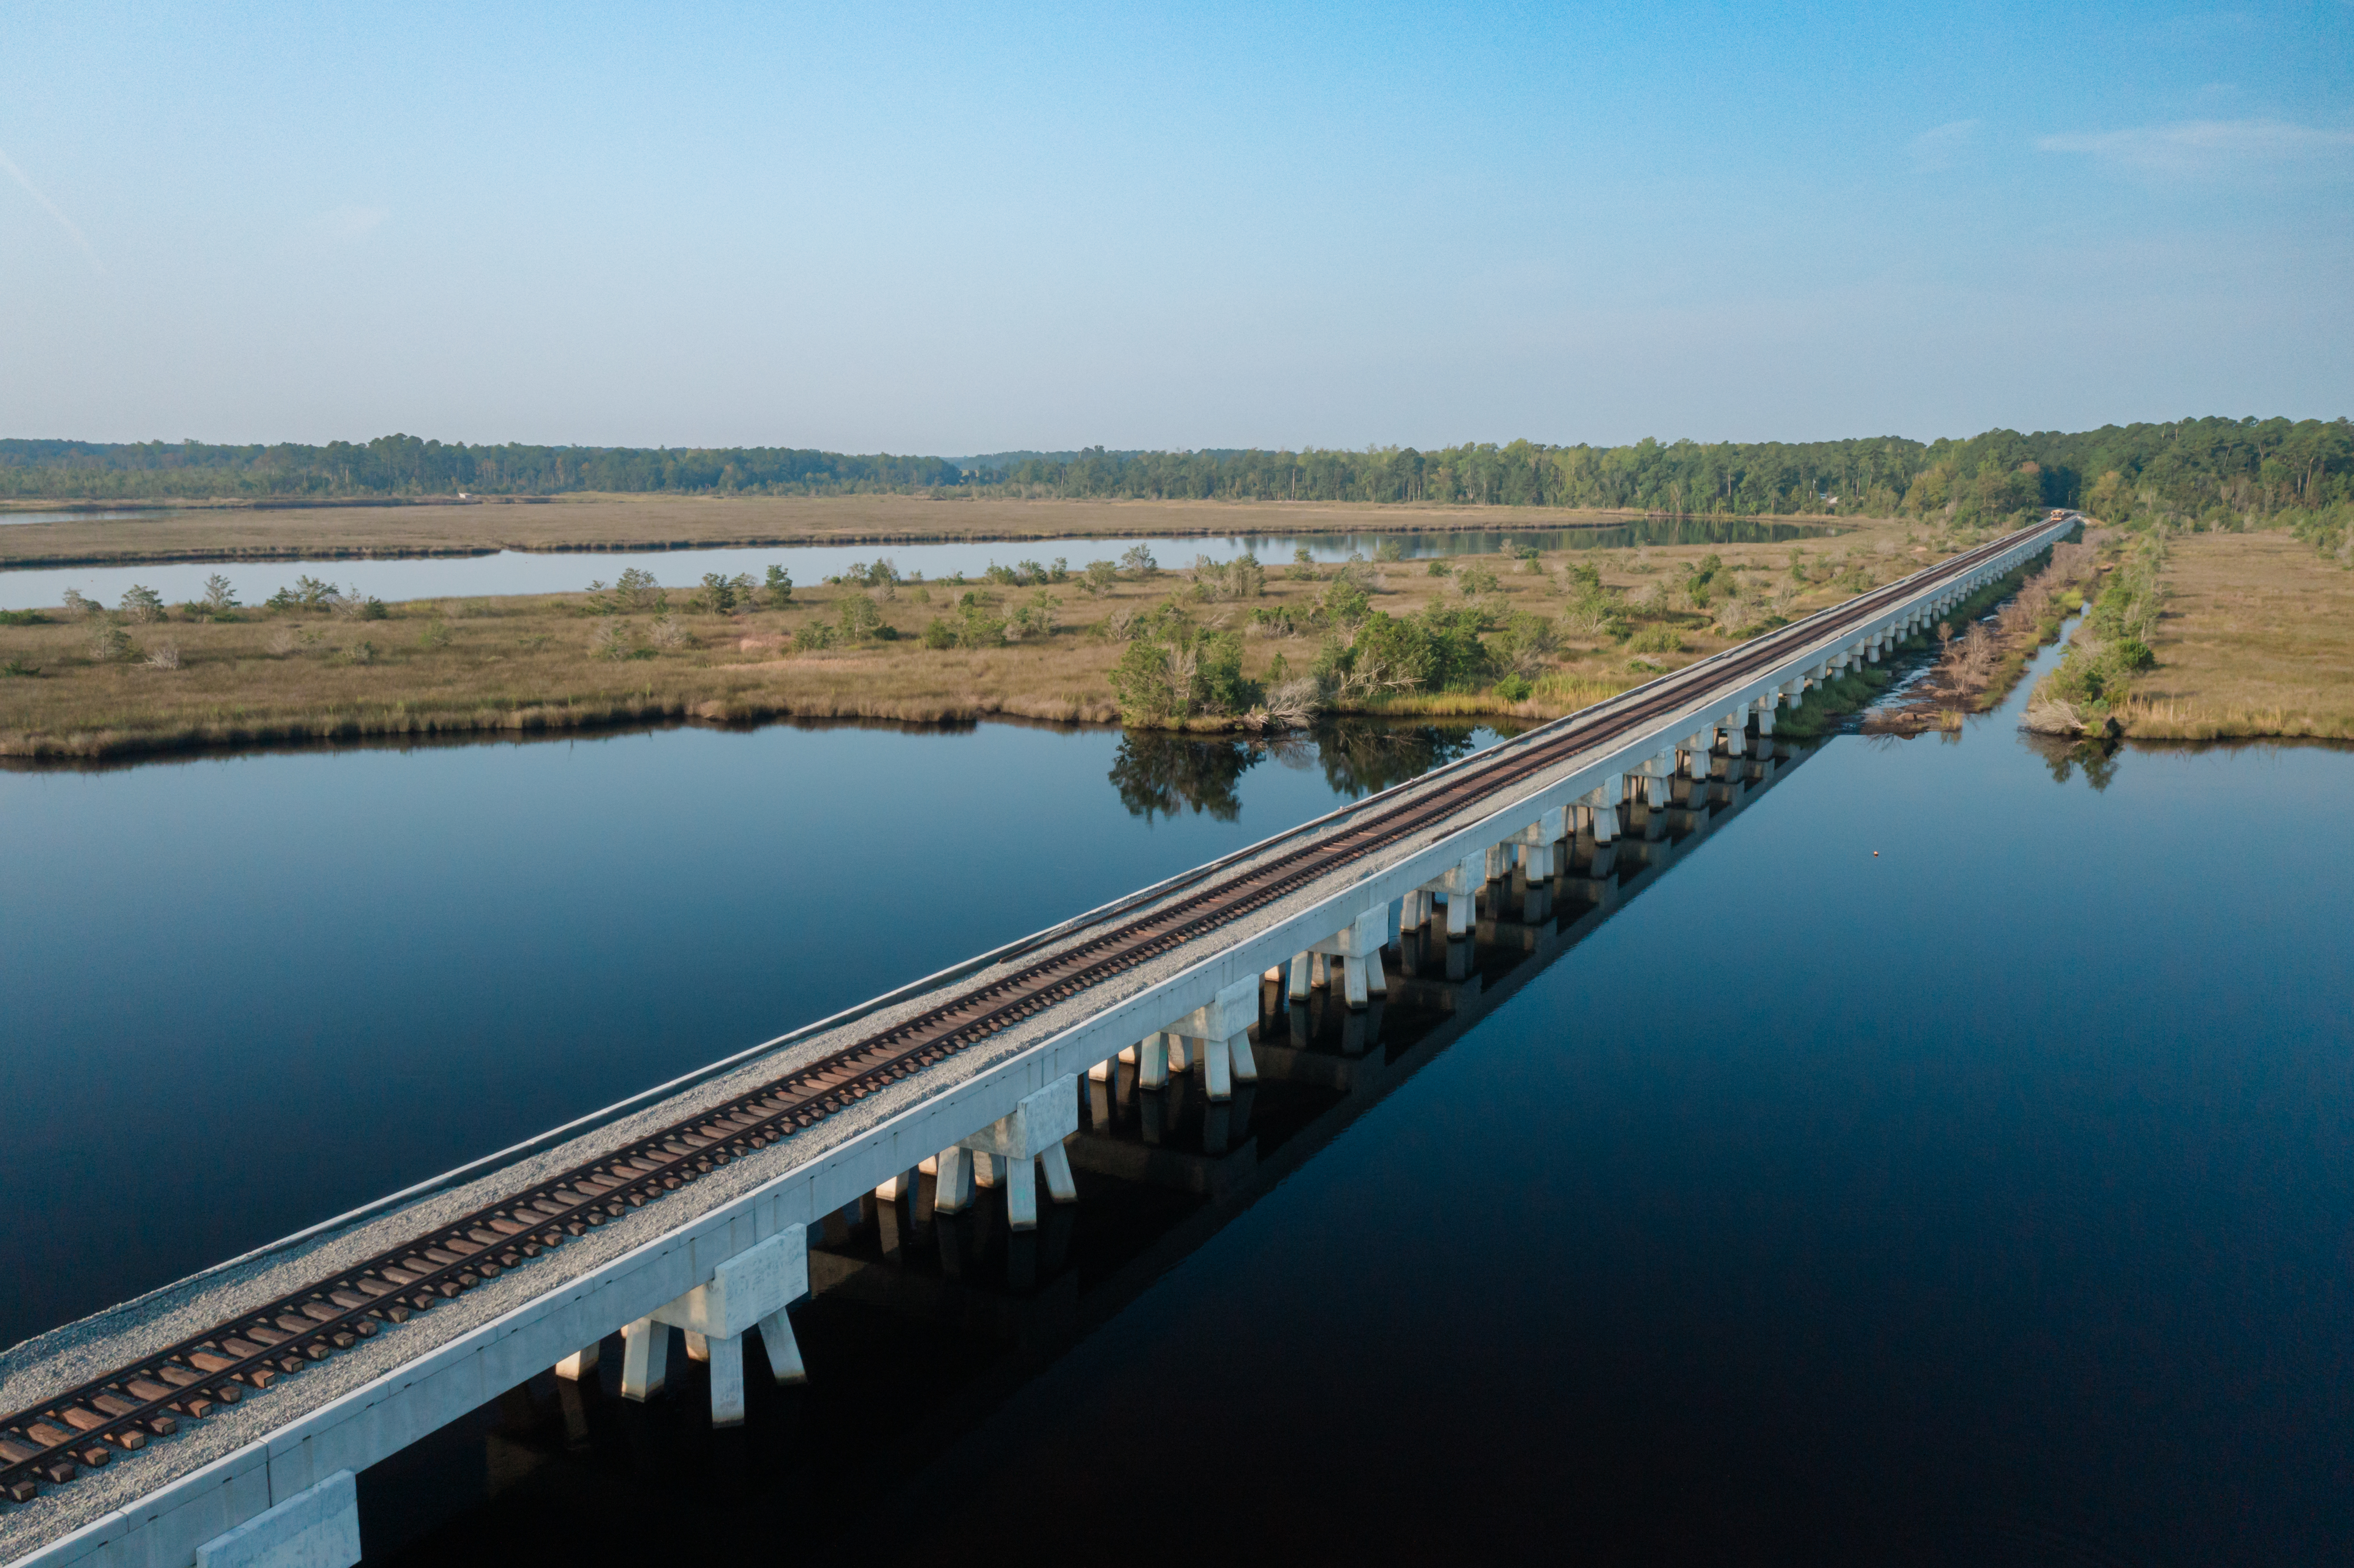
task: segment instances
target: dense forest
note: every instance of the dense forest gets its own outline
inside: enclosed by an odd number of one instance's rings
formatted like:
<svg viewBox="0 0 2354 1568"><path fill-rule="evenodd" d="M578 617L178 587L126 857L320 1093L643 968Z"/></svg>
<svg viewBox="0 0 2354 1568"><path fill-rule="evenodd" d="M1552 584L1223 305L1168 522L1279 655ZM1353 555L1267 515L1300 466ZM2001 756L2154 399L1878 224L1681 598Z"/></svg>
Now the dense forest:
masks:
<svg viewBox="0 0 2354 1568"><path fill-rule="evenodd" d="M2164 520L2229 527L2275 515L2330 514L2354 503L2354 431L2346 421L2207 418L2071 433L1998 431L1928 443L1891 437L1807 443L1639 442L1616 447L1475 443L1422 452L1414 449L1006 453L970 461L769 448L658 450L443 443L398 434L360 444L240 446L0 440L0 496L22 499L345 498L576 492L806 494L948 492L1023 497L1338 501L1624 509L1682 515L1901 514L1964 526L1991 525L2052 506L2076 506L2116 523Z"/></svg>
<svg viewBox="0 0 2354 1568"><path fill-rule="evenodd" d="M377 496L479 494L548 494L567 492L839 493L908 491L957 485L964 480L956 465L938 458L850 455L790 448L642 449L446 443L398 434L359 443L223 446L198 442L111 444L62 440L0 440L0 496L47 499L334 499Z"/></svg>

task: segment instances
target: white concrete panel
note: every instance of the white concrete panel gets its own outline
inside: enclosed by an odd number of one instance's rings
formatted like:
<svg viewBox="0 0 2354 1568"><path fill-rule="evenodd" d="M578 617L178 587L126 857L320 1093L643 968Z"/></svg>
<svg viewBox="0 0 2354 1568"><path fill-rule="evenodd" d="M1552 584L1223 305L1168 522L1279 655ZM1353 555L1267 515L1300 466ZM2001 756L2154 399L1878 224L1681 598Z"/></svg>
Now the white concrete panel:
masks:
<svg viewBox="0 0 2354 1568"><path fill-rule="evenodd" d="M361 1556L355 1478L350 1470L341 1470L197 1547L195 1555L196 1568L352 1568Z"/></svg>

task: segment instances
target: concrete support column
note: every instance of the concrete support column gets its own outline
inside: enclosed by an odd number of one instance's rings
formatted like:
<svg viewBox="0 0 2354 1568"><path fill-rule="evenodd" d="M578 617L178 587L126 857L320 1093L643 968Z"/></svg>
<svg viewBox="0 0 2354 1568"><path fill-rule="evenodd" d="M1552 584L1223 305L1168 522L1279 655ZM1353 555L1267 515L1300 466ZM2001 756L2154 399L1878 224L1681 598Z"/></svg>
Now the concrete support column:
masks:
<svg viewBox="0 0 2354 1568"><path fill-rule="evenodd" d="M1317 943L1311 950L1339 960L1342 991L1347 1005L1352 1012L1366 1007L1371 995L1386 993L1386 980L1380 956L1388 931L1387 904L1364 912L1333 937ZM1482 857L1474 855L1457 867L1458 874L1482 863ZM1449 890L1450 930L1454 925L1457 894Z"/></svg>
<svg viewBox="0 0 2354 1568"><path fill-rule="evenodd" d="M1016 1109L958 1145L977 1158L988 1157L998 1168L1005 1192L1010 1226L1016 1231L1034 1229L1037 1223L1036 1184L1043 1167L1049 1190L1058 1202L1075 1201L1076 1194L1070 1174L1063 1140L1078 1130L1076 1075L1072 1074L1022 1099ZM1258 980L1256 975L1237 983L1234 991L1247 991L1255 1014ZM1164 1032L1152 1037L1169 1046L1177 1045L1180 1037ZM1148 1043L1147 1060L1156 1054Z"/></svg>
<svg viewBox="0 0 2354 1568"><path fill-rule="evenodd" d="M623 1327L624 1352L621 1394L624 1399L642 1403L662 1393L666 1378L671 1327L649 1318L636 1320Z"/></svg>
<svg viewBox="0 0 2354 1568"><path fill-rule="evenodd" d="M706 1338L713 1426L719 1427L740 1425L745 1420L746 1409L742 1340L740 1336L719 1339Z"/></svg>
<svg viewBox="0 0 2354 1568"><path fill-rule="evenodd" d="M971 1205L974 1192L973 1163L970 1152L960 1146L940 1151L937 1159L935 1213L959 1213Z"/></svg>
<svg viewBox="0 0 2354 1568"><path fill-rule="evenodd" d="M759 1320L758 1326L774 1380L779 1385L804 1383L808 1381L800 1349L786 1311L781 1308Z"/></svg>
<svg viewBox="0 0 2354 1568"><path fill-rule="evenodd" d="M1294 956L1289 965L1287 996L1290 1002L1304 1002L1308 1001L1312 988L1310 975L1311 955L1304 951Z"/></svg>
<svg viewBox="0 0 2354 1568"><path fill-rule="evenodd" d="M1730 715L1724 726L1724 733L1727 751L1730 756L1738 757L1746 755L1746 733L1750 708L1744 704Z"/></svg>
<svg viewBox="0 0 2354 1568"><path fill-rule="evenodd" d="M1034 1229L1037 1223L1037 1208L1035 1192L1036 1160L1031 1158L1013 1157L1004 1160L1006 1198L1010 1226L1016 1231Z"/></svg>
<svg viewBox="0 0 2354 1568"><path fill-rule="evenodd" d="M1773 736L1776 704L1771 702L1760 705L1756 716L1760 738L1769 738Z"/></svg>
<svg viewBox="0 0 2354 1568"><path fill-rule="evenodd" d="M1040 1153L1038 1160L1040 1172L1046 1181L1049 1196L1058 1203L1076 1202L1078 1196L1065 1145L1057 1142ZM1256 1079L1255 1066L1250 1075Z"/></svg>
<svg viewBox="0 0 2354 1568"><path fill-rule="evenodd" d="M779 1382L801 1381L804 1375L785 1308L808 1292L806 1227L794 1224L717 1264L711 1279L625 1328L624 1397L643 1400L661 1391L665 1377L669 1332L674 1327L687 1333L691 1354L708 1364L713 1422L721 1426L740 1424L744 1418L743 1335L757 1325Z"/></svg>
<svg viewBox="0 0 2354 1568"><path fill-rule="evenodd" d="M1646 803L1653 810L1665 810L1671 801L1671 786L1670 778L1659 774L1650 774L1645 778Z"/></svg>
<svg viewBox="0 0 2354 1568"><path fill-rule="evenodd" d="M601 1343L592 1343L583 1349L559 1361L555 1369L557 1377L569 1381L583 1381L593 1375L599 1363Z"/></svg>
<svg viewBox="0 0 2354 1568"><path fill-rule="evenodd" d="M1485 881L1485 855L1476 851L1439 877L1423 885L1424 894L1439 893L1447 897L1447 936L1456 939L1469 934L1476 919L1476 896Z"/></svg>

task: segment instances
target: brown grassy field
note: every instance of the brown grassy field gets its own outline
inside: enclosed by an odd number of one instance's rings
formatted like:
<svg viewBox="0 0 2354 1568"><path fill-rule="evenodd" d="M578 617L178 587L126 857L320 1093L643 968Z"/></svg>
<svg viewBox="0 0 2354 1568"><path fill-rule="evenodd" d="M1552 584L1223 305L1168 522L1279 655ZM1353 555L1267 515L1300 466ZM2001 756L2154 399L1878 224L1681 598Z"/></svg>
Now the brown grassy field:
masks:
<svg viewBox="0 0 2354 1568"><path fill-rule="evenodd" d="M112 616L0 628L0 666L38 671L0 678L0 758L99 758L210 745L588 726L682 717L734 723L792 715L934 721L1002 715L1086 722L1117 717L1107 673L1123 645L1096 630L1118 609L1145 609L1188 587L1176 572L1146 583L1124 579L1101 599L1059 584L1061 630L997 649L930 650L917 637L962 590L904 585L877 606L899 640L795 653L791 635L811 620L833 624L849 588L800 588L790 607L728 617L684 612L684 591L670 591L684 642L652 649L655 616L596 616L582 594L406 603L376 621L321 613L243 609L238 621L191 621L175 610L163 622L118 625ZM1654 668L1637 668L1628 650L1605 639L1566 644L1524 702L1486 694L1402 696L1360 711L1550 715L1568 711L1731 643L1699 614L1659 611L1649 622L1680 637L1681 651L1647 654ZM1457 571L1483 566L1497 577L1488 601L1555 617L1566 604L1564 563L1592 560L1610 585L1643 593L1710 549L1688 546L1552 555L1538 576L1507 556L1454 557ZM1930 555L1891 526L1833 541L1810 541L1809 556L1852 557L1880 582L1925 563ZM1254 607L1289 606L1303 613L1332 577L1330 565L1296 578L1289 565L1269 562L1264 599L1189 607L1203 621L1243 623ZM1423 562L1385 564L1374 608L1403 616L1438 597L1461 601L1458 577L1431 577ZM1715 546L1760 589L1788 579L1791 546ZM1296 671L1314 661L1315 637L1247 638L1246 671L1260 676L1280 653ZM615 622L650 655L610 662L591 653L591 640ZM1789 598L1783 613L1795 617L1848 592L1824 582ZM92 640L120 631L132 647L119 658L99 658ZM1007 611L1031 599L1031 589L981 587ZM166 643L177 652L177 669L143 662Z"/></svg>
<svg viewBox="0 0 2354 1568"><path fill-rule="evenodd" d="M124 518L0 525L0 567L184 560L338 558L366 556L481 554L500 550L665 549L811 544L904 543L970 537L1014 541L1067 536L1214 535L1364 531L1540 529L1623 521L1631 514L1564 510L1288 503L973 500L916 494L811 498L569 494L534 503L485 502L287 509L201 505Z"/></svg>
<svg viewBox="0 0 2354 1568"><path fill-rule="evenodd" d="M2158 667L2136 682L2130 702L2116 715L2129 737L2204 739L2251 736L2354 737L2354 575L2285 533L2184 535L2171 543L2164 578L2168 596L2154 647Z"/></svg>

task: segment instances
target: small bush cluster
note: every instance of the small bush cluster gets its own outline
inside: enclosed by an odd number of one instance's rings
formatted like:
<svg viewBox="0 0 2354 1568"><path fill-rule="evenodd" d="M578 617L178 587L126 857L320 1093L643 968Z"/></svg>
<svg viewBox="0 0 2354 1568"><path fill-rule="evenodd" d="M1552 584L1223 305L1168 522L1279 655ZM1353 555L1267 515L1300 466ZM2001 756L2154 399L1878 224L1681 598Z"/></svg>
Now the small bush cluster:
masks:
<svg viewBox="0 0 2354 1568"><path fill-rule="evenodd" d="M1254 555L1247 552L1232 562L1220 563L1205 556L1198 556L1187 575L1192 580L1194 598L1204 601L1225 601L1257 598L1264 596L1266 577L1264 569Z"/></svg>
<svg viewBox="0 0 2354 1568"><path fill-rule="evenodd" d="M635 628L631 623L609 620L598 627L588 641L588 652L592 657L602 661L617 662L654 657L653 651L640 641Z"/></svg>
<svg viewBox="0 0 2354 1568"><path fill-rule="evenodd" d="M1111 681L1124 722L1143 726L1158 726L1201 717L1225 717L1242 715L1257 702L1261 688L1243 676L1241 641L1235 633L1204 631L1173 604L1153 617L1143 633L1130 641L1111 672Z"/></svg>
<svg viewBox="0 0 2354 1568"><path fill-rule="evenodd" d="M327 612L342 595L335 584L300 574L293 587L282 587L265 602L265 607L274 611L308 611Z"/></svg>

